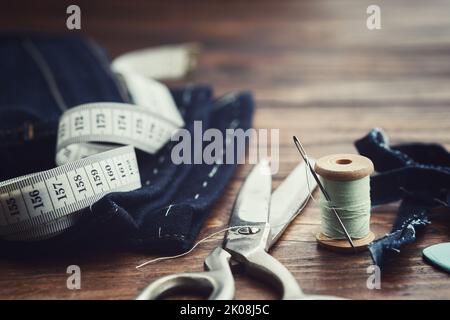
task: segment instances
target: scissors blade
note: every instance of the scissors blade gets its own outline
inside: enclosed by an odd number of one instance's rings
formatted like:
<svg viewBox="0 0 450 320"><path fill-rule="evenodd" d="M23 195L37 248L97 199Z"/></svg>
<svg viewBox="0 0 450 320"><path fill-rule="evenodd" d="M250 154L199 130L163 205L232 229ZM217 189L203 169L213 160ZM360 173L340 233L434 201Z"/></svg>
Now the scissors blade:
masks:
<svg viewBox="0 0 450 320"><path fill-rule="evenodd" d="M255 223L268 222L271 193L271 177L269 164L267 160L262 160L253 168L240 190L235 202L229 226L232 227L239 226L248 222L251 223Z"/></svg>
<svg viewBox="0 0 450 320"><path fill-rule="evenodd" d="M310 193L318 186L311 173L307 168L306 163L303 162L298 165L278 187L273 193L272 196L270 206L270 217L269 222L271 226L271 237L269 240L269 247L271 247L279 238L288 226L299 213L301 209L305 206L310 197ZM310 158L310 162L314 165L314 160Z"/></svg>

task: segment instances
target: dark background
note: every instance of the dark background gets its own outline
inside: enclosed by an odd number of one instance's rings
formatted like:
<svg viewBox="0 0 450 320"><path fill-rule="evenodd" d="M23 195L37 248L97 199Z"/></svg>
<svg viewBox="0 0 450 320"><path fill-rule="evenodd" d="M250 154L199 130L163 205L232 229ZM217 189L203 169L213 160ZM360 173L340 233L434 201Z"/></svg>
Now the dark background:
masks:
<svg viewBox="0 0 450 320"><path fill-rule="evenodd" d="M300 136L311 156L317 157L332 153L355 152L352 143L373 127L383 127L395 142L415 141L438 142L450 148L450 1L431 0L375 1L355 0L261 1L3 1L0 10L0 31L37 31L79 33L91 37L107 49L113 57L130 50L156 45L196 41L203 47L198 68L190 77L178 83L196 82L212 84L218 95L235 90L252 90L256 99L255 127L280 129L280 171L274 178L276 186L300 160L290 141L293 134ZM318 210L312 202L300 218L293 223L271 252L294 274L306 293L334 294L350 298L450 298L450 280L448 275L424 263L420 251L428 245L450 240L449 218L438 218L414 244L404 249L395 262L382 276L382 290L368 290L366 268L372 263L367 253L356 256L346 256L318 249L314 237L319 228ZM187 257L149 266L141 271L134 266L151 257L127 253L105 254L96 256L26 262L0 260L0 298L133 298L151 279L174 272L201 270L204 256L222 240L220 234ZM237 190L249 169L249 165L240 168L227 191L213 211L202 234L204 236L225 226ZM262 285L237 275L237 298L274 298ZM389 230L397 204L376 209L372 216L372 230L380 237ZM67 31L66 26L66 6L78 3L82 13L82 31ZM77 291L66 290L66 267L71 264L80 265L82 272L82 289ZM381 7L382 30L369 31L366 27L366 7L374 3Z"/></svg>

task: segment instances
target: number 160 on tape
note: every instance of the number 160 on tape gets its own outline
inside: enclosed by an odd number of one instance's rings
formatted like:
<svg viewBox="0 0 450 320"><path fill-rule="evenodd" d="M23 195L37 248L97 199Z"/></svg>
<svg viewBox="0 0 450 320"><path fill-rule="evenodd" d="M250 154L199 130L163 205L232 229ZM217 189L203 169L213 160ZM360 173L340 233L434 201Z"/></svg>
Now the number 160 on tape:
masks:
<svg viewBox="0 0 450 320"><path fill-rule="evenodd" d="M87 207L108 193L118 191L128 191L137 189L141 187L139 171L133 146L125 146L101 153L49 170L5 181L0 184L0 236L6 239L19 240L33 239L51 235L66 228L68 223L67 219L81 210ZM41 226L36 230L32 230L37 226Z"/></svg>

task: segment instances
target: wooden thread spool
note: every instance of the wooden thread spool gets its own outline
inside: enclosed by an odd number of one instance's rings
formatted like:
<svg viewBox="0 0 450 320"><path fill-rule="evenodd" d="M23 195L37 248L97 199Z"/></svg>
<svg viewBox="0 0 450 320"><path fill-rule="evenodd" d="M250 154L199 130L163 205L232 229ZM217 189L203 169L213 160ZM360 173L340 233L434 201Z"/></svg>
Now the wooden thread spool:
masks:
<svg viewBox="0 0 450 320"><path fill-rule="evenodd" d="M322 179L327 179L333 181L347 182L362 179L369 176L374 170L373 164L371 160L363 156L354 154L334 154L332 155L324 156L316 161L315 168L316 173L322 177ZM316 237L318 244L328 249L341 252L353 252L353 249L347 239L334 239L324 234L323 229L323 220L322 223L322 231L317 234ZM356 250L361 251L367 249L367 245L375 239L374 233L369 228L367 235L355 238L350 234L351 237ZM329 194L332 201L333 199L333 194Z"/></svg>

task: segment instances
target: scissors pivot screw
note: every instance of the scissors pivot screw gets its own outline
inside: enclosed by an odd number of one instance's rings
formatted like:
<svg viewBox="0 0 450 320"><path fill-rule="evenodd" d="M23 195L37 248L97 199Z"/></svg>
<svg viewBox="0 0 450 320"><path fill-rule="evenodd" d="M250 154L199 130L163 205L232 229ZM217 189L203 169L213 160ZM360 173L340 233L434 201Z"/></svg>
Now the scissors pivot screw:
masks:
<svg viewBox="0 0 450 320"><path fill-rule="evenodd" d="M260 230L259 228L255 227L242 227L238 229L238 233L245 235L255 234L259 232Z"/></svg>

